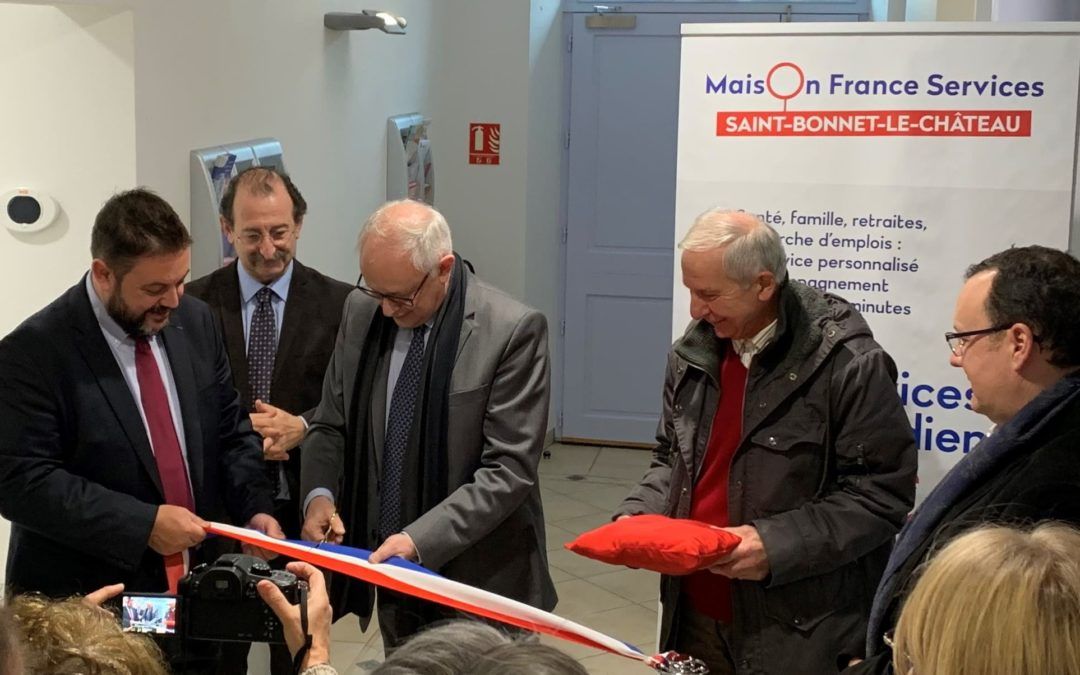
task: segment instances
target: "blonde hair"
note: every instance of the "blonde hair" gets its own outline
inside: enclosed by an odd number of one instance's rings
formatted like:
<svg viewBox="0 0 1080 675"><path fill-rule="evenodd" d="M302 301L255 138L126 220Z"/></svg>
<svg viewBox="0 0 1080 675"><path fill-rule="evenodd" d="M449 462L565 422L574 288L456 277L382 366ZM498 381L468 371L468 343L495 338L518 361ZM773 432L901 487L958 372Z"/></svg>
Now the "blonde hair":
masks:
<svg viewBox="0 0 1080 675"><path fill-rule="evenodd" d="M117 618L101 608L91 606L76 598L59 601L52 600L36 595L14 597L10 608L24 636L26 675L167 675L168 672L159 649L148 636L123 632Z"/></svg>
<svg viewBox="0 0 1080 675"><path fill-rule="evenodd" d="M997 526L982 527L955 538L930 560L902 609L894 637L894 667L899 674L936 675L1074 675L1080 673L1080 532L1064 524L1048 523L1027 531Z"/></svg>

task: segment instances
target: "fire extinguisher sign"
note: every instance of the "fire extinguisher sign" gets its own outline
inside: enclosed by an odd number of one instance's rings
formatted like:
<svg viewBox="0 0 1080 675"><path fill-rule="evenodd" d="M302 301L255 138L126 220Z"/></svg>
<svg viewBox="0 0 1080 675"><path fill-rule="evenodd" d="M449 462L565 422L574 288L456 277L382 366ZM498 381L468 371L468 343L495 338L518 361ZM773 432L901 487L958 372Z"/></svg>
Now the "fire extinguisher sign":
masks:
<svg viewBox="0 0 1080 675"><path fill-rule="evenodd" d="M480 123L474 122L469 124L469 164L500 165L500 147L501 127L500 123Z"/></svg>

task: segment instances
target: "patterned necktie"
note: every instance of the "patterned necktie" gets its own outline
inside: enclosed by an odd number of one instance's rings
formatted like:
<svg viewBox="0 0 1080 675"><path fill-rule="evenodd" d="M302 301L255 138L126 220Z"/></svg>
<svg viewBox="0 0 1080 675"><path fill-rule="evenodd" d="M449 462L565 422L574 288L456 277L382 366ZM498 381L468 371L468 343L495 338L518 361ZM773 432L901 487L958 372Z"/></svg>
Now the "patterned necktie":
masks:
<svg viewBox="0 0 1080 675"><path fill-rule="evenodd" d="M413 329L409 348L394 388L387 421L383 457L382 479L380 495L379 532L382 540L401 530L402 476L407 446L415 415L417 395L420 387L427 325L422 325Z"/></svg>
<svg viewBox="0 0 1080 675"><path fill-rule="evenodd" d="M165 388L157 362L147 337L138 337L135 342L136 371L143 411L150 434L150 439L164 493L165 503L183 507L194 513L194 502L189 485L187 471ZM179 579L184 574L184 562L182 553L165 556L165 566L170 592L175 593Z"/></svg>
<svg viewBox="0 0 1080 675"><path fill-rule="evenodd" d="M257 399L267 403L270 401L270 389L276 353L276 317L272 306L273 290L265 286L254 295L256 304L250 323L247 353L250 388L248 406L249 412L255 412L255 403ZM283 471L282 462L268 462L267 473L271 480L275 497L280 495L282 486L281 473Z"/></svg>
<svg viewBox="0 0 1080 675"><path fill-rule="evenodd" d="M274 292L268 287L263 287L255 295L256 304L250 326L247 353L250 387L249 410L254 413L256 399L269 402L271 381L276 353L276 319L271 302Z"/></svg>

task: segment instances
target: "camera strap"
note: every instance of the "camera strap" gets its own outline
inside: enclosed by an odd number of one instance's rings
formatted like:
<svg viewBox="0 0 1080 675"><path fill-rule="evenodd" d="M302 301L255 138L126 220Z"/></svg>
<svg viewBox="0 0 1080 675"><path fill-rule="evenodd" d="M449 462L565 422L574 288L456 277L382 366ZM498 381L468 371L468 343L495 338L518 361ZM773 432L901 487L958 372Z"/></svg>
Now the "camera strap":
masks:
<svg viewBox="0 0 1080 675"><path fill-rule="evenodd" d="M303 662L312 644L312 637L309 631L308 616L308 587L306 583L298 583L299 597L300 624L304 642L296 653L293 660L293 670L298 675L303 671Z"/></svg>

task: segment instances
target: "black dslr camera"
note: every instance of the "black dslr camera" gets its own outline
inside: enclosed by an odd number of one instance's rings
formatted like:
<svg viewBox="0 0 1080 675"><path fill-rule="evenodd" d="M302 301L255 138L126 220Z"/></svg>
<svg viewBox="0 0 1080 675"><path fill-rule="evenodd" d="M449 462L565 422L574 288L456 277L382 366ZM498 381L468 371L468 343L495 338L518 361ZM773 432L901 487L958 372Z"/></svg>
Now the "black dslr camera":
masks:
<svg viewBox="0 0 1080 675"><path fill-rule="evenodd" d="M224 554L212 563L198 565L180 581L178 593L183 637L188 639L247 642L285 643L282 626L279 619L256 592L258 582L265 579L275 584L289 601L295 604L301 600L301 583L294 574L287 571L271 569L266 562L253 556L238 554Z"/></svg>

